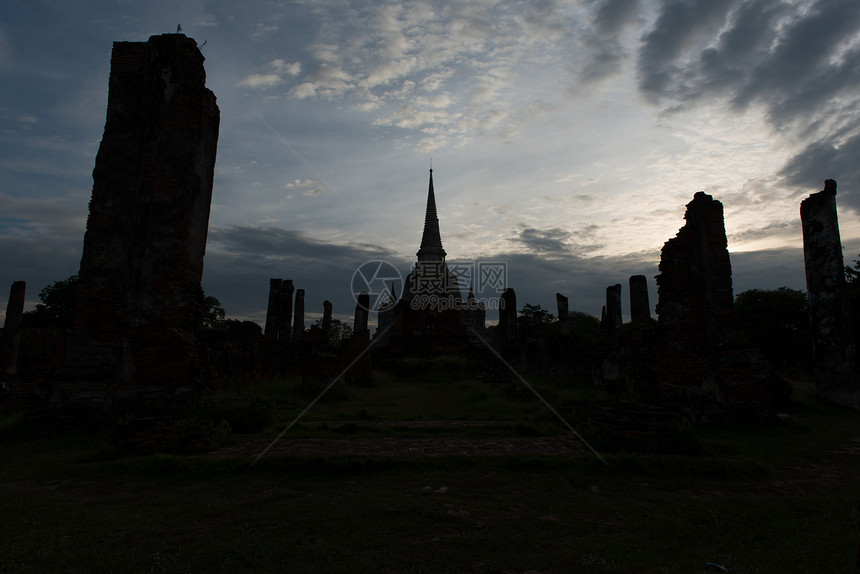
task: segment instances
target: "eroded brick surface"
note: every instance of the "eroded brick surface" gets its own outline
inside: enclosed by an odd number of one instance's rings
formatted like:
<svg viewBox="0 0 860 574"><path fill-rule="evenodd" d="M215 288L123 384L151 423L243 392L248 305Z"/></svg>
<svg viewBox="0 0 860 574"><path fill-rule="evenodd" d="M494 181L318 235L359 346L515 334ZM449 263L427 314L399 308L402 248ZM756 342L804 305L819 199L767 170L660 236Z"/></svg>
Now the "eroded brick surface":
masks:
<svg viewBox="0 0 860 574"><path fill-rule="evenodd" d="M111 400L118 393L134 397L139 391L172 393L175 388L193 386L199 382L201 370L199 342L194 333L202 318L201 281L208 225L220 115L213 92L205 88L204 59L194 40L178 33L151 37L147 42L115 42L113 50L106 124L93 175L94 183L85 237L69 344L63 365L52 377L51 400Z"/></svg>

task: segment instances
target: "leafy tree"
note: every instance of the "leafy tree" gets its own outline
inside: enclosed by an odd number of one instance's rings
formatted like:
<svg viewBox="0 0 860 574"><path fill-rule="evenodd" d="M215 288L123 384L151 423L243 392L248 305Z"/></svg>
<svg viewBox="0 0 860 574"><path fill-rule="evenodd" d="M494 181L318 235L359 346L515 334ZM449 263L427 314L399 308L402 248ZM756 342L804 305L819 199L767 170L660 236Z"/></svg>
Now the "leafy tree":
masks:
<svg viewBox="0 0 860 574"><path fill-rule="evenodd" d="M812 362L812 345L809 324L809 315L808 300L805 292L784 287L773 290L752 289L735 296L734 309L738 327L742 334L750 345L762 350L771 362L778 368L793 368L810 369Z"/></svg>
<svg viewBox="0 0 860 574"><path fill-rule="evenodd" d="M551 323L556 317L546 310L542 309L541 305L532 305L527 302L518 314L524 319L533 321L538 324L543 324L545 325Z"/></svg>
<svg viewBox="0 0 860 574"><path fill-rule="evenodd" d="M851 287L856 288L860 288L860 261L854 259L853 263L854 263L853 269L851 266L844 266L845 277L846 283Z"/></svg>
<svg viewBox="0 0 860 574"><path fill-rule="evenodd" d="M62 281L56 281L44 287L39 294L40 303L36 305L34 310L24 314L24 324L32 326L55 326L65 328L71 327L73 305L78 279L78 275L73 275Z"/></svg>
<svg viewBox="0 0 860 574"><path fill-rule="evenodd" d="M578 311L570 311L569 316L571 336L585 343L596 343L601 340L600 319L590 314Z"/></svg>
<svg viewBox="0 0 860 574"><path fill-rule="evenodd" d="M539 305L533 305L526 303L519 313L520 317L519 322L521 332L528 338L537 337L545 338L552 337L557 331L557 325L554 321L555 317Z"/></svg>
<svg viewBox="0 0 860 574"><path fill-rule="evenodd" d="M353 328L346 322L336 318L332 318L328 338L328 346L336 349L340 347L341 341L350 339L353 334ZM315 321L313 325L322 328L322 319L320 318Z"/></svg>
<svg viewBox="0 0 860 574"><path fill-rule="evenodd" d="M339 341L352 338L353 332L353 328L346 322L339 319L333 318L331 323L330 336L330 340Z"/></svg>
<svg viewBox="0 0 860 574"><path fill-rule="evenodd" d="M855 344L860 343L860 261L854 260L853 268L849 266L844 267L845 272L846 288L850 306L853 330L854 332Z"/></svg>
<svg viewBox="0 0 860 574"><path fill-rule="evenodd" d="M225 324L226 311L222 308L220 301L216 297L212 296L204 295L203 300L204 309L203 318L203 326L209 328L219 328Z"/></svg>

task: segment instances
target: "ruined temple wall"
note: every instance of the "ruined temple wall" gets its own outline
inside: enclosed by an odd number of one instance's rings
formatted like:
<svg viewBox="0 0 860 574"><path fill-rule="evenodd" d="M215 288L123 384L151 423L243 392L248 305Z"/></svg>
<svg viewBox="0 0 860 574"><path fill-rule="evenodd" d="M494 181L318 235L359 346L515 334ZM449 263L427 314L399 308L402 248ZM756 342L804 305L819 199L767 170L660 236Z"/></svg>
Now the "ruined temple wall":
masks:
<svg viewBox="0 0 860 574"><path fill-rule="evenodd" d="M278 314L275 322L276 338L279 341L285 343L291 339L293 320L293 296L295 288L292 280L284 279L280 287L278 305Z"/></svg>
<svg viewBox="0 0 860 574"><path fill-rule="evenodd" d="M732 276L731 263L727 245L722 203L700 191L687 206L685 217L686 223L674 238L666 242L661 252L660 273L657 277L658 295L657 313L660 328L679 337L694 336L701 345L713 346L721 344L730 339L734 333Z"/></svg>
<svg viewBox="0 0 860 574"><path fill-rule="evenodd" d="M204 59L194 40L177 33L151 37L148 42L116 42L113 49L106 123L93 174L94 182L73 313L72 330L80 334L69 346L76 355L66 362L77 363L78 375L88 378L106 378L123 385L183 385L193 383L199 370L197 342L193 332L202 317L202 277L219 126L219 111L213 94L205 86ZM74 376L70 369L64 377Z"/></svg>
<svg viewBox="0 0 860 574"><path fill-rule="evenodd" d="M305 289L297 289L295 293L295 299L294 326L293 339L296 341L300 340L304 335L305 323L304 317L305 305Z"/></svg>
<svg viewBox="0 0 860 574"><path fill-rule="evenodd" d="M557 311L558 319L560 327L560 333L565 336L570 335L570 325L569 302L568 297L567 297L560 293L556 293Z"/></svg>
<svg viewBox="0 0 860 574"><path fill-rule="evenodd" d="M332 313L333 307L331 302L326 299L323 303L324 310L322 322L321 326L322 330L325 334L327 338L331 330L332 320Z"/></svg>
<svg viewBox="0 0 860 574"><path fill-rule="evenodd" d="M766 360L753 350L744 348L735 328L733 309L732 271L724 225L722 204L700 191L687 206L685 226L663 247L657 280L658 290L658 336L638 358L633 370L656 385L651 389L673 396L675 401L697 395L735 409L768 409L787 395L785 387L773 374Z"/></svg>
<svg viewBox="0 0 860 574"><path fill-rule="evenodd" d="M20 333L23 317L23 310L25 301L26 281L16 281L11 285L2 332L0 332L0 377L7 375L15 375L18 371L18 358L20 347Z"/></svg>
<svg viewBox="0 0 860 574"><path fill-rule="evenodd" d="M271 278L270 282L264 333L267 338L277 339L277 321L280 315L280 293L283 280L278 278Z"/></svg>
<svg viewBox="0 0 860 574"><path fill-rule="evenodd" d="M646 327L651 321L649 297L647 283L647 278L643 275L634 275L629 278L630 302L631 321L635 327Z"/></svg>
<svg viewBox="0 0 860 574"><path fill-rule="evenodd" d="M815 366L815 375L819 396L842 401L839 396L848 391L857 393L860 389L856 372L856 354L850 307L844 277L844 265L836 204L836 181L827 179L824 190L811 195L801 203L801 213L807 293L809 302Z"/></svg>
<svg viewBox="0 0 860 574"><path fill-rule="evenodd" d="M621 284L616 284L606 288L605 295L605 308L604 325L606 332L609 346L613 350L617 350L620 345L622 322L622 307L621 302L622 288Z"/></svg>

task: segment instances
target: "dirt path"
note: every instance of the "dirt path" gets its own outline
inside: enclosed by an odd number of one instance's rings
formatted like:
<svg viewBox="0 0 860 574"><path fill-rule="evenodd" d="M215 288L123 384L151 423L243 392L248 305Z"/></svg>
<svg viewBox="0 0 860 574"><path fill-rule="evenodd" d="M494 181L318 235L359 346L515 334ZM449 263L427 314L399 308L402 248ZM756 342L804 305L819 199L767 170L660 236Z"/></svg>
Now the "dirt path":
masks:
<svg viewBox="0 0 860 574"><path fill-rule="evenodd" d="M572 434L541 437L472 437L450 436L416 437L364 437L324 439L320 438L291 438L288 433L273 444L266 456L333 454L364 456L425 456L520 454L565 454L579 456L588 452L585 446ZM398 421L374 422L360 421L361 426L369 426L429 429L450 428L453 435L459 429L484 426L499 426L500 422L460 421ZM213 452L212 457L255 457L273 442L272 438L250 438L233 445L223 447Z"/></svg>

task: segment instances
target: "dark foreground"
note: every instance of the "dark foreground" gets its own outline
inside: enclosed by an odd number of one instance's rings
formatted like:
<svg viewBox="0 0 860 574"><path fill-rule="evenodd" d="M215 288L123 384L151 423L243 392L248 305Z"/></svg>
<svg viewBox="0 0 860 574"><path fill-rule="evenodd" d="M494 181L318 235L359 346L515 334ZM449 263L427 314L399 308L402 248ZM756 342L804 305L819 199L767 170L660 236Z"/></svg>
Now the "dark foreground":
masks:
<svg viewBox="0 0 860 574"><path fill-rule="evenodd" d="M520 572L720 572L715 563L733 572L854 572L860 538L857 509L860 502L860 426L856 413L809 404L797 405L789 419L694 430L701 452L691 455L605 453L608 468L568 436L490 437L466 425L437 430L375 437L367 428L357 428L356 436L286 436L254 466L249 463L274 436L240 437L214 453L194 456L112 457L104 432L45 429L8 421L0 431L0 515L4 526L0 544L0 572ZM433 446L433 453L408 450Z"/></svg>

